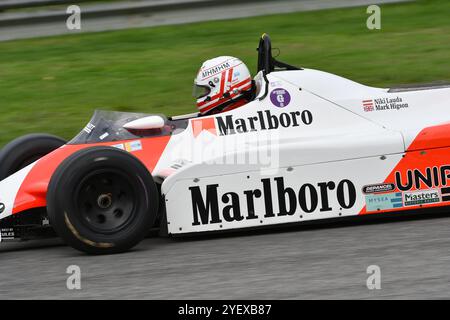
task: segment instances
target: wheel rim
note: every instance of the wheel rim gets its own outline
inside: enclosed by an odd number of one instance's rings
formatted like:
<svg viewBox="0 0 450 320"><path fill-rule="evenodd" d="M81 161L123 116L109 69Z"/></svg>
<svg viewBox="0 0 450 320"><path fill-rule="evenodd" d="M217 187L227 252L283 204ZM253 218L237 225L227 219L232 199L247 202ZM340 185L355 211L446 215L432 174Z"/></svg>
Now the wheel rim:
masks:
<svg viewBox="0 0 450 320"><path fill-rule="evenodd" d="M78 212L84 225L93 231L99 233L108 234L117 232L125 228L133 219L136 209L136 196L128 177L120 172L115 170L100 170L92 173L86 176L79 185L80 186L75 194L78 207Z"/></svg>

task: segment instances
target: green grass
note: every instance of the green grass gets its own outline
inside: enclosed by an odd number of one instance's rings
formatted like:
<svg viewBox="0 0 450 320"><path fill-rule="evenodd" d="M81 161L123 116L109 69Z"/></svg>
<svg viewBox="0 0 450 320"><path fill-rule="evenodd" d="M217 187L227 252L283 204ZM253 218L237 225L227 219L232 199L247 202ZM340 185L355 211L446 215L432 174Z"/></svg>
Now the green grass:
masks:
<svg viewBox="0 0 450 320"><path fill-rule="evenodd" d="M330 10L173 26L6 42L0 43L0 145L22 134L33 132L50 132L70 139L85 125L95 108L153 113L180 114L195 111L195 106L191 94L193 79L202 61L218 55L232 55L242 58L255 72L257 43L262 32L270 33L274 47L281 49L280 60L296 65L328 71L368 85L389 87L394 84L418 83L439 80L450 80L450 0L429 0L417 2L382 6L382 30L369 31L365 26L367 15L364 8Z"/></svg>

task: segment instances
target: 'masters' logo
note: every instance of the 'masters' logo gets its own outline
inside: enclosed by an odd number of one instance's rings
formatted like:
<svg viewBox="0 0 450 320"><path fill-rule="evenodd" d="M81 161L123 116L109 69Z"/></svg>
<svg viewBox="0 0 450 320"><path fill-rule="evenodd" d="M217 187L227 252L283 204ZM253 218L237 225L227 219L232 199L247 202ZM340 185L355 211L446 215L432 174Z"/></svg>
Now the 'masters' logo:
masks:
<svg viewBox="0 0 450 320"><path fill-rule="evenodd" d="M404 193L404 205L407 206L413 206L422 205L441 202L441 197L440 193L438 189L432 189L430 190L424 190L412 192L408 192Z"/></svg>

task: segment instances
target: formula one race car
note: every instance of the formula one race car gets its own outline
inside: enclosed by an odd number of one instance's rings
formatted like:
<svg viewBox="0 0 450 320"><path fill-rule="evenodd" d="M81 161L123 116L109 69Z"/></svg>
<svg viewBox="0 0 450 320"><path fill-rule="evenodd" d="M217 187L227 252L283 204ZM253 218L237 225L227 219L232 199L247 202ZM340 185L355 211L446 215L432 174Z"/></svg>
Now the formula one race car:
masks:
<svg viewBox="0 0 450 320"><path fill-rule="evenodd" d="M158 115L96 111L88 125L70 143L49 135L29 135L15 140L3 148L0 157L0 213L1 240L30 239L50 235L52 230L74 248L94 254L122 252L137 244L154 228L159 228L162 235L183 235L301 223L309 221L381 213L393 213L407 210L422 211L438 207L445 211L450 207L450 85L383 89L370 87L321 71L297 68L275 60L272 56L270 38L265 34L261 39L258 50L258 73L254 79L257 95L255 100L237 109L209 116L191 115L170 118Z"/></svg>

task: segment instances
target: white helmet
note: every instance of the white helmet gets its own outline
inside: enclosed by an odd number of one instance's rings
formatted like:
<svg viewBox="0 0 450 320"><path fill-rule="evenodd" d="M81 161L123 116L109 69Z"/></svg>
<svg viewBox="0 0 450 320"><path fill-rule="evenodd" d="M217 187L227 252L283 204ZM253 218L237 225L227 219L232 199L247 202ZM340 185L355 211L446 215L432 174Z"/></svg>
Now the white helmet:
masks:
<svg viewBox="0 0 450 320"><path fill-rule="evenodd" d="M222 56L205 61L200 69L194 82L194 89L193 94L197 101L197 106L202 114L218 112L230 110L243 105L249 101L245 101L246 93L251 92L252 88L252 81L250 73L246 65L238 58L227 56Z"/></svg>

